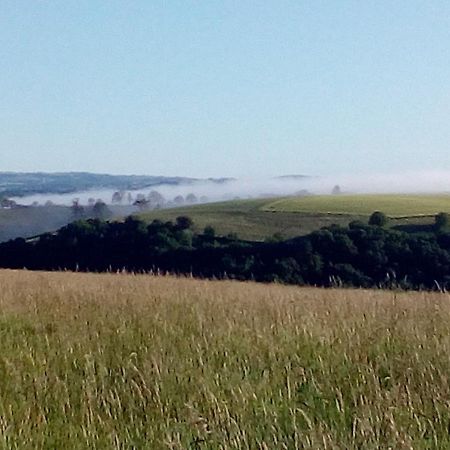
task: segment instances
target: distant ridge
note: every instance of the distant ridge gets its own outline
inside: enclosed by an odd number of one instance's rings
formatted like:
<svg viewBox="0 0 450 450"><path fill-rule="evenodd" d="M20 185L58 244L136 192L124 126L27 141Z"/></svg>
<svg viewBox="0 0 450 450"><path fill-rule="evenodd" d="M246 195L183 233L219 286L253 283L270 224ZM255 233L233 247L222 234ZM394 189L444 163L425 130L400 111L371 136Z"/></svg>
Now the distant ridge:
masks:
<svg viewBox="0 0 450 450"><path fill-rule="evenodd" d="M120 175L100 174L85 172L57 172L53 173L39 172L28 172L24 173L16 172L0 172L0 197L19 197L36 194L64 194L99 189L136 190L154 186L167 185L193 184L205 182L210 182L221 184L234 180L231 178L211 178L205 179L185 177L156 176L138 175Z"/></svg>
<svg viewBox="0 0 450 450"><path fill-rule="evenodd" d="M299 179L310 178L310 176L302 174L292 174L288 175L284 175L275 177L275 179L285 179L283 180L290 179L297 180Z"/></svg>

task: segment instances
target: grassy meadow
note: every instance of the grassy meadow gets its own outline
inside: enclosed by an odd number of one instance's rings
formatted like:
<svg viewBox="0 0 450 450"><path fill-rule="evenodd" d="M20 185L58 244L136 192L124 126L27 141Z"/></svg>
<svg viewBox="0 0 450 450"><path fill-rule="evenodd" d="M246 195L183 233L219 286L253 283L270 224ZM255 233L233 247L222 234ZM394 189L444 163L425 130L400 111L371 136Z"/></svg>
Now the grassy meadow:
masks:
<svg viewBox="0 0 450 450"><path fill-rule="evenodd" d="M369 216L375 211L382 211L391 218L391 226L428 226L434 222L434 216L440 212L450 212L450 195L414 195L378 194L376 195L334 195L291 197L273 199L239 200L157 210L141 213L140 217L149 222L155 219L166 221L170 220L174 221L179 215L187 215L194 220L197 231L201 231L206 225L212 225L220 236L235 232L241 239L262 240L275 234L288 238L308 234L323 227L335 224L346 226L353 220L367 221Z"/></svg>
<svg viewBox="0 0 450 450"><path fill-rule="evenodd" d="M446 294L319 289L245 283L131 275L51 273L0 271L0 448L9 449L121 449L126 448L149 449L363 449L450 448L450 296Z"/></svg>
<svg viewBox="0 0 450 450"><path fill-rule="evenodd" d="M241 239L256 240L262 240L277 233L286 238L307 234L322 227L335 223L344 226L353 220L365 218L357 214L351 214L347 216L332 216L313 211L300 214L296 212L273 212L266 210L266 205L270 204L274 199L260 199L256 200L240 200L189 206L167 209L155 210L141 214L142 218L147 221L158 219L165 221L174 220L181 215L187 215L193 219L197 230L201 231L205 226L210 225L214 227L219 235L226 235L230 233L236 233Z"/></svg>
<svg viewBox="0 0 450 450"><path fill-rule="evenodd" d="M295 212L337 214L349 214L367 216L376 211L382 211L391 218L399 218L421 216L433 216L440 212L450 212L450 195L412 195L378 194L376 195L333 195L301 197L295 197L276 200L263 206L263 210L270 211L291 213Z"/></svg>

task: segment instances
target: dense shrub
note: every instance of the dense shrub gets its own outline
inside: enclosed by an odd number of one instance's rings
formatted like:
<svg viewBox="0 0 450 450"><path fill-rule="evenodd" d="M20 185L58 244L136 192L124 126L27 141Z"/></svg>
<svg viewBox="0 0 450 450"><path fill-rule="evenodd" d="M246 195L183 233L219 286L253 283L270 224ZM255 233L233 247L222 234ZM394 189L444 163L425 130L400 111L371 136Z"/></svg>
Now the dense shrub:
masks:
<svg viewBox="0 0 450 450"><path fill-rule="evenodd" d="M369 225L382 227L386 226L388 222L388 218L387 217L384 213L379 211L376 211L370 216L369 221Z"/></svg>

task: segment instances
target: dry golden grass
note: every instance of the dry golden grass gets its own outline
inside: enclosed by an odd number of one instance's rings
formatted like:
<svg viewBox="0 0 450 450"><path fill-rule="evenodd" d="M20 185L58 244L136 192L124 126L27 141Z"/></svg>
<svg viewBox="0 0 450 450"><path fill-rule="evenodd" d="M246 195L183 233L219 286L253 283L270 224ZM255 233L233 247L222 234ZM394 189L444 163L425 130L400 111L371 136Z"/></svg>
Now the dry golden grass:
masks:
<svg viewBox="0 0 450 450"><path fill-rule="evenodd" d="M329 290L231 282L213 282L163 277L0 271L0 448L33 448L264 449L325 448L329 449L428 448L450 448L450 296L442 294L346 290Z"/></svg>

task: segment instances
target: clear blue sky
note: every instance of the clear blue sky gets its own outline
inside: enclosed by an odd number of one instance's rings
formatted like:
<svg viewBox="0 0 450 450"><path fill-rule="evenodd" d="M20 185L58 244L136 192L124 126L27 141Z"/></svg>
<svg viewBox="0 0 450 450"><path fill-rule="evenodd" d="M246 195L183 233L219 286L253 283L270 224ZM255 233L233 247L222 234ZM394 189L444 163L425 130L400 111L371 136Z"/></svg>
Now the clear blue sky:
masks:
<svg viewBox="0 0 450 450"><path fill-rule="evenodd" d="M433 0L353 0L265 1L49 0L1 0L0 13L0 170L29 171L85 171L200 176L261 176L296 173L320 174L377 172L445 168L450 169L450 2Z"/></svg>

